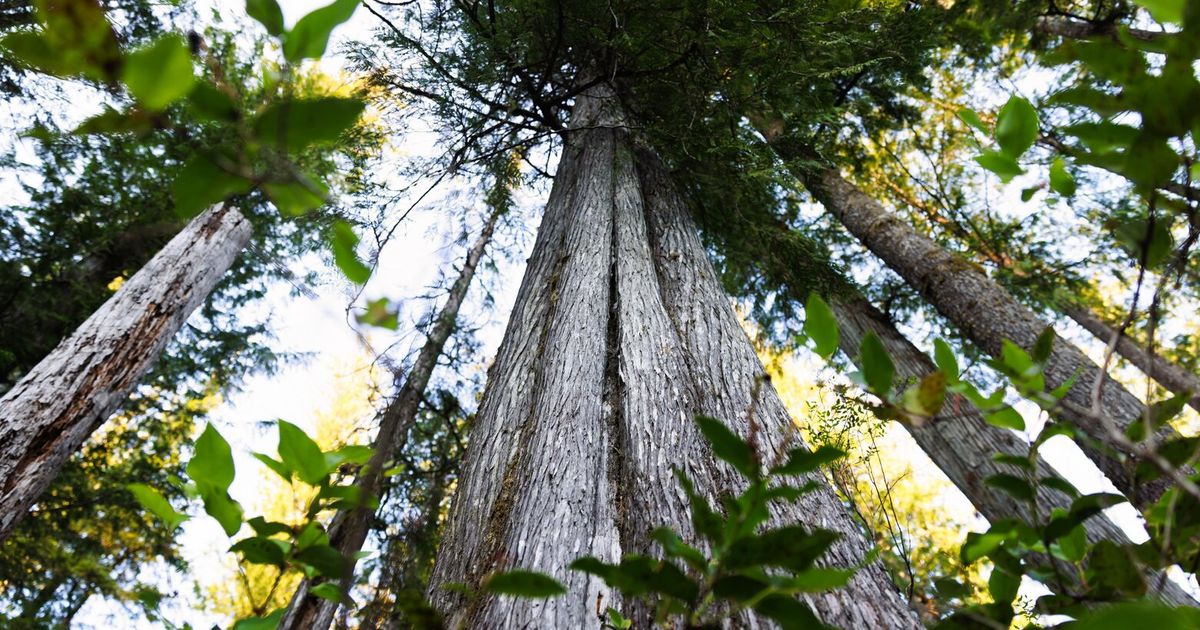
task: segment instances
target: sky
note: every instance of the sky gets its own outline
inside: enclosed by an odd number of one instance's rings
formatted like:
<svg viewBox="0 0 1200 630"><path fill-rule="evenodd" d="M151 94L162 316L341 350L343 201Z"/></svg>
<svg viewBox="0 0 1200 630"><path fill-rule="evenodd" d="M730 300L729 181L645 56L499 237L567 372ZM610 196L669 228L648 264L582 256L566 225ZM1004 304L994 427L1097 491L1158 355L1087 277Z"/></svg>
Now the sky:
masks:
<svg viewBox="0 0 1200 630"><path fill-rule="evenodd" d="M356 293L352 285L313 256L288 264L300 275L311 268L320 271L320 281L298 297L285 282L271 287L268 297L246 314L256 317L269 317L275 338L271 343L276 352L298 353L309 358L286 366L274 375L251 376L238 391L227 396L209 418L233 444L239 474L232 491L235 498L249 504L255 495L258 463L249 456L252 451L274 452L274 433L263 429L263 423L280 417L310 429L311 410L320 406L328 394L331 364L342 358L392 347L391 356L402 356L423 339L411 333L411 322L431 304L417 300L410 301L397 335L379 329L363 330L346 311ZM356 303L381 296L400 301L423 295L438 282L440 272L459 259L462 248L450 245L463 226L447 214L446 207L458 203L450 185L438 190L406 219L379 255L378 268ZM483 324L477 336L484 346L480 356L491 357L500 343L505 318L514 299L525 257L520 251L531 244L545 190L522 191L518 212L525 227L506 236L519 253L498 261L493 284L495 307L485 310L476 289L464 312L464 318ZM214 522L201 514L184 525L182 536L184 555L200 582L228 579L225 557L229 541ZM1043 451L1048 460L1084 492L1115 491L1074 445L1056 437ZM179 595L165 609L170 619L205 629L225 620L197 609L201 602L192 589L191 577L158 572L154 578ZM142 619L130 622L131 610L93 597L78 616L79 627L160 627ZM397 162L412 155L428 155L438 149L431 134L414 131L394 140L388 149ZM369 37L375 18L360 9L352 20L335 32L329 51L338 51L338 42ZM1108 511L1137 540L1146 538L1133 509L1126 505ZM313 0L288 0L282 3L288 23L324 3ZM212 9L223 15L243 15L245 5L239 0L210 0ZM1020 184L1008 187L999 203L1016 211L1029 211L1018 199ZM1063 331L1095 356L1100 345L1077 329ZM322 61L322 67L333 74L341 68L342 60L335 52ZM82 119L91 113L87 99L80 99L69 114ZM1036 411L1029 406L1020 407L1032 429L1039 428ZM818 370L811 355L795 364ZM11 190L13 180L0 180L0 190ZM404 208L412 197L397 199L395 208ZM917 321L907 328L918 333L925 324ZM473 226L479 226L479 212L474 213ZM9 109L10 117L22 115Z"/></svg>

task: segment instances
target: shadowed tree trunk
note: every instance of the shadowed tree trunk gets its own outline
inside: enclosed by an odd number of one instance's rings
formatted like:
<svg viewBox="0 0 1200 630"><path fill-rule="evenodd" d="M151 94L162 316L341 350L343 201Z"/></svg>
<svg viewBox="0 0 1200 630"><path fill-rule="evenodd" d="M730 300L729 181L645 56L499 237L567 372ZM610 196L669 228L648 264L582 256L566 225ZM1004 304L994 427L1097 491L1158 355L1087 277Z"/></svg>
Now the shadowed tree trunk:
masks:
<svg viewBox="0 0 1200 630"><path fill-rule="evenodd" d="M1101 23L1085 21L1062 16L1046 16L1039 19L1035 26L1035 31L1040 34L1073 39L1081 39L1102 36L1117 37L1121 29L1121 25L1114 23ZM1126 31L1132 39L1149 42L1157 39L1165 33L1129 27Z"/></svg>
<svg viewBox="0 0 1200 630"><path fill-rule="evenodd" d="M1029 473L1013 466L1002 465L993 458L998 454L1027 457L1029 445L1011 431L988 424L979 411L968 402L958 397L951 397L937 416L922 426L904 425L921 448L963 493L988 521L993 523L1007 519L1031 519L1030 505L986 484L984 480L993 475L1003 473L1023 476ZM875 332L894 361L897 380L920 379L938 369L928 357L915 346L877 309L860 295L831 299L830 303L839 324L841 350L849 356L855 356L866 332ZM1124 532L1106 516L1099 515L1084 522L1090 542L1106 539L1122 544L1130 542ZM1036 484L1038 517L1047 520L1054 508L1069 510L1072 498L1057 490ZM1159 596L1173 604L1196 606L1196 602L1175 581L1165 580ZM1040 456L1034 469L1035 480L1056 474ZM1154 574L1147 584L1157 585L1159 576Z"/></svg>
<svg viewBox="0 0 1200 630"><path fill-rule="evenodd" d="M190 223L92 315L0 399L0 540L4 539L57 474L63 464L121 404L195 308L205 300L251 238L251 224L236 209L218 206L203 213Z"/></svg>
<svg viewBox="0 0 1200 630"><path fill-rule="evenodd" d="M763 134L811 192L858 240L903 278L984 352L1000 358L1005 338L1028 350L1048 325L970 262L948 251L887 211L883 206L843 178L837 170L816 163L806 147L789 142L774 141L777 134ZM1164 478L1148 484L1135 484L1128 457L1115 457L1105 451L1109 448L1121 451L1101 416L1106 416L1122 432L1144 415L1146 408L1130 391L1106 376L1097 405L1093 405L1093 391L1102 370L1074 345L1059 338L1045 368L1047 389L1055 388L1078 374L1078 378L1065 397L1060 415L1107 449L1080 442L1080 446L1117 487L1140 509L1154 502L1170 483ZM1178 436L1174 431L1165 427L1158 435L1159 441Z"/></svg>
<svg viewBox="0 0 1200 630"><path fill-rule="evenodd" d="M713 457L692 419L698 413L715 416L746 437L753 416L763 457L769 461L796 431L725 297L684 206L655 155L635 146L611 91L601 85L579 98L541 228L479 411L430 588L430 596L452 626L576 628L596 625L597 604L630 611L602 582L565 567L577 557L591 555L612 563L625 553L650 552L649 532L666 524L694 541L686 500L671 472L672 466L683 469L709 498L734 492L741 486L732 471ZM845 627L917 628L918 622L878 563L870 563L843 589L806 597L822 620ZM862 560L867 544L827 484L776 516L839 532L843 536L824 561L841 567ZM569 593L546 601L484 596L470 599L440 587L461 581L474 591L492 571L516 567L545 572L565 583ZM643 611L631 610L643 622Z"/></svg>
<svg viewBox="0 0 1200 630"><path fill-rule="evenodd" d="M383 414L371 457L362 476L355 482L366 496L379 496L382 486L383 470L403 449L409 431L412 427L431 376L447 341L455 330L459 311L500 216L499 210L492 212L469 251L462 269L450 289L447 300L438 314L423 346L396 397ZM345 593L353 581L354 565L353 555L362 549L375 511L365 506L340 516L330 527L330 545L348 559L345 576L339 585ZM278 626L278 630L324 630L332 624L339 605L308 593L310 582L306 580L299 586L285 615Z"/></svg>
<svg viewBox="0 0 1200 630"><path fill-rule="evenodd" d="M1157 354L1153 354L1144 347L1118 331L1088 308L1074 305L1062 310L1065 314L1105 344L1111 344L1115 336L1117 342L1114 351L1173 394L1190 396L1188 404L1200 411L1200 377Z"/></svg>

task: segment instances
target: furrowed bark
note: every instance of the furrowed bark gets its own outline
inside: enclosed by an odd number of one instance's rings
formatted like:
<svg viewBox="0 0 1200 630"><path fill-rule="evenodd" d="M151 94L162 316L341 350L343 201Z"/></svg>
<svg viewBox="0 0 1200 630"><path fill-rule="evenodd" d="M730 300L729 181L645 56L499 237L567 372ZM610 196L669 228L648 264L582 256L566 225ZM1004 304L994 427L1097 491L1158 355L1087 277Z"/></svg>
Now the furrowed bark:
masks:
<svg viewBox="0 0 1200 630"><path fill-rule="evenodd" d="M578 98L560 167L516 304L479 411L430 588L430 597L452 627L587 627L598 625L596 614L610 604L644 622L646 612L629 605L597 580L565 568L577 557L591 555L612 563L624 553L650 553L648 531L666 524L693 542L687 503L670 470L682 467L709 498L733 493L740 487L730 469L715 460L692 421L697 412L720 418L745 437L751 432L751 415L763 458L770 462L795 431L725 297L684 206L655 155L635 145L610 89L599 85ZM878 563L871 563L842 591L811 595L807 599L822 620L845 627L917 628L918 622ZM844 566L860 562L867 544L827 484L773 518L836 530L844 536L824 562ZM476 591L491 572L519 567L549 573L568 587L567 595L543 601L481 595L473 600L439 587L459 581Z"/></svg>
<svg viewBox="0 0 1200 630"><path fill-rule="evenodd" d="M1065 314L1104 343L1109 345L1115 337L1118 338L1115 348L1116 352L1173 394L1190 396L1187 404L1200 411L1200 377L1156 354L1152 354L1144 347L1118 331L1108 323L1097 316L1089 309L1079 306L1070 306L1062 310Z"/></svg>
<svg viewBox="0 0 1200 630"><path fill-rule="evenodd" d="M1008 339L1022 348L1029 349L1048 325L975 266L943 248L890 213L830 167L818 167L806 173L796 171L812 193L862 243L922 294L941 314L958 326L969 339L993 357L1001 356L1003 340ZM1115 456L1105 451L1121 452L1098 413L1106 415L1122 432L1145 414L1146 408L1132 393L1106 376L1098 406L1093 406L1093 389L1102 370L1076 347L1061 338L1057 340L1045 369L1047 388L1052 389L1080 374L1064 399L1070 406L1062 407L1060 415L1106 448L1098 448L1082 442L1081 446L1109 478L1140 509L1152 504L1168 486L1165 479L1149 484L1135 484L1130 473L1128 453ZM1179 435L1166 427L1156 437L1162 441Z"/></svg>
<svg viewBox="0 0 1200 630"><path fill-rule="evenodd" d="M447 341L456 329L458 315L479 264L493 235L500 211L493 211L469 250L462 269L452 285L446 302L441 309L417 358L394 400L383 413L371 458L366 465L364 474L355 482L365 496L378 496L382 490L383 470L402 450L420 407L422 397ZM352 555L361 550L369 531L375 511L364 505L351 513L341 513L329 529L330 545L346 558L347 565L340 585L342 592L347 592L353 581L355 562ZM312 582L305 580L299 586L284 617L278 626L278 630L323 630L330 627L339 608L338 604L308 593Z"/></svg>
<svg viewBox="0 0 1200 630"><path fill-rule="evenodd" d="M216 206L197 217L148 262L70 336L65 339L0 400L0 540L5 538L55 477L65 462L122 403L190 314L206 299L252 236L251 224L236 209Z"/></svg>
<svg viewBox="0 0 1200 630"><path fill-rule="evenodd" d="M1012 432L989 424L974 406L957 396L947 400L940 413L929 422L921 426L904 425L917 443L988 521L993 523L1007 519L1030 520L1033 515L1029 504L984 483L988 477L1002 473L1024 476L1030 473L1017 467L1002 465L993 459L998 454L1026 457L1030 446ZM843 298L831 298L830 303L839 324L841 350L848 356L855 356L867 332L874 332L888 351L895 365L897 379L920 379L937 370L932 361L914 345L877 309L860 295ZM1106 539L1122 544L1130 542L1123 530L1103 514L1084 521L1084 526L1091 543ZM1072 499L1064 493L1039 484L1035 486L1037 493L1037 517L1045 522L1055 508L1069 510ZM1161 582L1164 588L1156 595L1172 604L1196 606L1197 602L1173 580L1161 580L1161 575L1153 573L1146 582L1153 587ZM1056 473L1040 456L1035 465L1033 482Z"/></svg>

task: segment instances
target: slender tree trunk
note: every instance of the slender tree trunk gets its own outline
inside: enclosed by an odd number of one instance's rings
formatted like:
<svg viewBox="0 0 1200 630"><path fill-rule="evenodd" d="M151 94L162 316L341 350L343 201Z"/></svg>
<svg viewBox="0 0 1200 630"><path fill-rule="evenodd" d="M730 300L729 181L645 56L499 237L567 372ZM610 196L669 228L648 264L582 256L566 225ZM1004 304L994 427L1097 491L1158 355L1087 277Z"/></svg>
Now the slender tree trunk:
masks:
<svg viewBox="0 0 1200 630"><path fill-rule="evenodd" d="M825 166L804 170L793 165L793 169L823 206L868 248L911 285L980 348L994 357L1001 357L1003 340L1007 339L1028 350L1048 325L972 264L946 250L893 215L834 170ZM1059 338L1045 368L1047 390L1059 386L1078 374L1078 378L1067 394L1060 415L1096 442L1121 452L1100 414L1106 416L1122 432L1145 414L1145 406L1131 393L1106 375L1097 406L1093 404L1094 386L1102 375L1099 367L1073 345ZM1143 508L1154 502L1168 486L1165 478L1149 484L1136 484L1132 477L1128 454L1119 458L1085 442L1079 445L1136 507ZM807 157L805 148L785 143L773 143L784 159L794 162ZM1162 440L1177 436L1172 429L1164 428L1157 437Z"/></svg>
<svg viewBox="0 0 1200 630"><path fill-rule="evenodd" d="M539 234L479 411L430 588L432 602L448 617L449 627L578 628L597 626L596 609L611 605L641 617L597 579L565 569L576 557L590 555L614 562L624 553L651 552L647 536L654 526L669 525L693 541L687 502L670 472L677 465L711 498L739 488L733 472L713 457L692 419L697 412L720 418L744 436L750 432L749 413L759 427L758 440L768 461L795 431L721 289L684 206L656 157L634 145L611 91L602 85L577 98L573 121ZM807 598L822 620L845 627L916 628L918 623L879 564L871 562L844 589ZM867 544L827 485L778 516L843 534L827 561L843 567L862 560ZM440 587L455 581L477 590L490 572L517 567L549 573L568 586L566 596L538 601L484 595L472 600Z"/></svg>
<svg viewBox="0 0 1200 630"><path fill-rule="evenodd" d="M957 396L948 400L939 414L931 422L919 427L904 425L917 443L988 521L993 523L1008 519L1030 520L1033 516L1030 505L984 483L987 478L1002 473L1020 476L1033 474L1033 481L1055 475L1053 469L1039 456L1032 473L994 461L995 454L1026 457L1030 446L1011 431L990 425L974 406ZM931 360L905 337L882 313L861 296L830 299L830 303L839 324L841 350L849 356L854 356L867 332L874 332L884 345L895 363L897 380L920 379L938 369ZM1122 544L1130 542L1123 530L1103 514L1086 521L1084 525L1090 541L1109 540ZM1047 520L1054 509L1069 510L1072 498L1062 492L1037 484L1037 518ZM1196 606L1196 601L1172 580L1165 580L1159 596L1171 604ZM1158 573L1147 582L1154 586L1160 582Z"/></svg>
<svg viewBox="0 0 1200 630"><path fill-rule="evenodd" d="M382 487L383 470L401 451L418 412L424 392L446 343L456 328L458 315L479 264L492 237L501 212L497 209L489 215L483 228L468 252L463 268L452 285L446 302L441 309L414 364L396 397L383 414L371 457L362 476L355 482L365 496L378 496ZM330 528L330 544L347 559L347 566L340 586L345 593L352 583L355 563L352 555L361 550L369 531L375 510L363 506L337 519ZM338 605L328 600L309 594L310 582L306 580L299 586L285 615L278 626L278 630L324 630L332 624Z"/></svg>
<svg viewBox="0 0 1200 630"><path fill-rule="evenodd" d="M81 325L0 399L0 540L4 539L55 477L64 463L120 405L194 309L204 301L247 243L252 233L251 225L235 208L215 207L198 216Z"/></svg>
<svg viewBox="0 0 1200 630"><path fill-rule="evenodd" d="M1102 36L1108 36L1115 39L1119 32L1119 24L1111 23L1098 23L1079 20L1063 16L1047 16L1039 18L1035 26L1035 31L1041 34L1072 39L1081 39ZM1154 41L1165 33L1133 28L1128 28L1127 33L1134 39L1146 42Z"/></svg>
<svg viewBox="0 0 1200 630"><path fill-rule="evenodd" d="M1152 353L1144 347L1118 331L1088 308L1079 306L1069 306L1063 310L1065 314L1104 343L1109 345L1116 336L1117 340L1115 351L1152 379L1174 394L1191 396L1187 404L1200 411L1200 377L1156 354Z"/></svg>

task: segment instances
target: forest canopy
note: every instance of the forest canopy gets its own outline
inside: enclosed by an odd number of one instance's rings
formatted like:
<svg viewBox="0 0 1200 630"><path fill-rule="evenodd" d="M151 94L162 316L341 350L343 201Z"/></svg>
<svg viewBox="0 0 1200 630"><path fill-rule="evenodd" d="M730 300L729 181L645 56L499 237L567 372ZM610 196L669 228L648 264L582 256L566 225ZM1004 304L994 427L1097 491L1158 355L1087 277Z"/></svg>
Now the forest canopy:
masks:
<svg viewBox="0 0 1200 630"><path fill-rule="evenodd" d="M268 629L389 628L1059 628L1200 627L1200 258L1200 0L670 0L304 0L36 0L0 5L0 187L0 628L133 627Z"/></svg>

